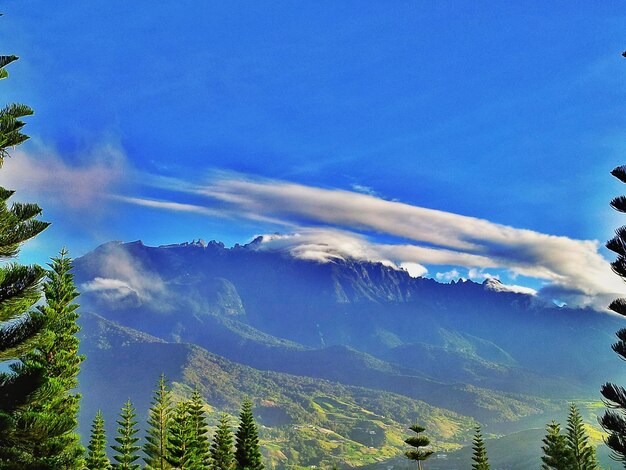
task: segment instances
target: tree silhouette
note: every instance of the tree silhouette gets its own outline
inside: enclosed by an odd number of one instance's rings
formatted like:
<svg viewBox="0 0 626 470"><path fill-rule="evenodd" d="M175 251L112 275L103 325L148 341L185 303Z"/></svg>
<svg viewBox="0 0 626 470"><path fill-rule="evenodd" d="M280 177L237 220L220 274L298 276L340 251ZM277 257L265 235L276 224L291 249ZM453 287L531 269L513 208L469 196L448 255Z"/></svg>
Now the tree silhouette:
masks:
<svg viewBox="0 0 626 470"><path fill-rule="evenodd" d="M601 388L603 400L608 409L600 419L600 424L608 435L605 439L605 443L612 450L611 457L620 462L626 467L626 390L621 386L611 383L605 383ZM617 254L616 260L611 263L612 270L626 281L626 226L622 226L615 231L615 236L605 244L607 248ZM621 328L616 334L618 341L612 345L612 349L623 359L626 360L626 328ZM617 298L609 305L609 309L621 315L626 315L626 298ZM611 201L610 206L622 213L626 212L626 196L618 196ZM621 166L614 169L611 174L622 182L626 184L626 166Z"/></svg>

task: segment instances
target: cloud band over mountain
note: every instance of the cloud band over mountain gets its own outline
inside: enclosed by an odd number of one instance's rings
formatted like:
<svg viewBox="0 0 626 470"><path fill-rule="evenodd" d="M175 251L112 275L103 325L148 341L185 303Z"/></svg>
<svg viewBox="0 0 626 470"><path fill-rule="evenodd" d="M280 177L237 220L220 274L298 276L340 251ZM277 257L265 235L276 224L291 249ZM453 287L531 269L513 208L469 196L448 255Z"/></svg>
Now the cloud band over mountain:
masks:
<svg viewBox="0 0 626 470"><path fill-rule="evenodd" d="M258 179L229 174L218 174L205 185L177 184L170 180L161 186L169 190L184 191L202 197L208 207L219 207L224 215L270 220L290 227L290 235L263 237L264 249L286 250L298 257L326 261L339 257L351 257L411 266L416 273L415 266L434 265L449 265L469 268L506 269L514 276L521 275L546 281L545 293L579 305L591 304L604 308L608 299L626 291L624 285L612 272L608 262L599 252L600 242L592 240L580 240L511 227L486 220L384 199L370 194L337 189L325 189L282 181ZM378 236L397 239L393 244L376 242ZM152 201L149 205L158 206L158 202ZM164 209L173 208L164 202Z"/></svg>

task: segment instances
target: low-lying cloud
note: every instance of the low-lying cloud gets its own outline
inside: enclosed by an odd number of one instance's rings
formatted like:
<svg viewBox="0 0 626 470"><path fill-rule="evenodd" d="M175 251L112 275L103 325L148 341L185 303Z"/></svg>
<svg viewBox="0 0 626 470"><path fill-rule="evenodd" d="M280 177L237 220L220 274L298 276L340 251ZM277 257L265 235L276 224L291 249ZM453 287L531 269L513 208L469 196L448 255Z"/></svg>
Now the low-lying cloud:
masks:
<svg viewBox="0 0 626 470"><path fill-rule="evenodd" d="M430 265L456 266L474 270L505 269L513 276L524 276L542 280L549 288L544 293L578 304L595 305L594 299L626 294L625 286L612 272L608 263L599 252L599 241L580 240L512 227L486 220L384 199L374 195L344 190L319 188L281 181L253 179L239 176L219 174L205 185L182 185L177 189L205 197L207 207L218 205L222 210L248 217L265 218L298 227L291 235L268 236L263 239L266 249L285 250L298 257L323 262L345 257L375 261L406 267L414 274ZM364 233L392 236L400 241L394 243L374 243L375 235L365 238ZM520 291L529 288L514 286Z"/></svg>

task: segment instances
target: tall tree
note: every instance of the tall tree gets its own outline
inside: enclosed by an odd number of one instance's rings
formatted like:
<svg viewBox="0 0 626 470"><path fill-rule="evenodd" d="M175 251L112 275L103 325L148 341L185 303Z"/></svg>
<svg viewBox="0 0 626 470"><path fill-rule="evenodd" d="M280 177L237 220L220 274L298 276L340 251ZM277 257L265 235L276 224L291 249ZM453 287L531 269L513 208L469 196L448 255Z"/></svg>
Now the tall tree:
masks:
<svg viewBox="0 0 626 470"><path fill-rule="evenodd" d="M88 453L86 461L86 468L89 470L107 470L111 469L111 465L106 453L106 446L107 446L103 415L101 411L98 411L95 417L92 425L91 434L88 446Z"/></svg>
<svg viewBox="0 0 626 470"><path fill-rule="evenodd" d="M194 470L208 470L210 467L210 449L208 431L208 426L204 412L204 402L199 392L195 389L190 400L188 409L190 426L191 438L190 448L193 455L194 466Z"/></svg>
<svg viewBox="0 0 626 470"><path fill-rule="evenodd" d="M40 470L79 469L83 468L83 455L84 451L77 433L80 394L71 392L79 385L77 377L84 357L78 354L79 340L76 335L80 329L76 322L79 316L77 311L78 305L74 301L78 294L73 281L72 262L67 256L67 251L62 249L59 257L52 259L44 286L45 304L39 307L37 315L44 321L37 348L20 358L26 369L43 370L46 382L47 398L45 402L30 405L26 409L26 414L38 430L36 442L32 442L27 468Z"/></svg>
<svg viewBox="0 0 626 470"><path fill-rule="evenodd" d="M167 451L166 460L173 468L181 470L189 470L195 467L194 457L192 447L192 439L191 424L189 412L189 402L181 401L175 407L169 421Z"/></svg>
<svg viewBox="0 0 626 470"><path fill-rule="evenodd" d="M578 409L574 404L570 404L567 421L566 436L568 446L572 453L574 466L572 470L596 470L598 467L596 459L595 450L588 442L588 436L583 423L582 418Z"/></svg>
<svg viewBox="0 0 626 470"><path fill-rule="evenodd" d="M235 463L235 457L233 451L233 436L228 417L225 413L222 413L216 430L213 439L211 446L211 470L233 470Z"/></svg>
<svg viewBox="0 0 626 470"><path fill-rule="evenodd" d="M24 412L24 407L47 399L42 370L25 368L18 358L36 346L39 332L43 325L42 319L30 313L30 309L40 298L39 284L44 275L44 270L37 266L23 266L9 260L16 257L22 244L44 230L49 224L36 219L42 212L36 204L8 203L14 191L0 187L0 262L4 263L0 268L0 370L5 370L0 375L0 468L17 468L16 463L23 461L24 453L28 453L33 443L37 441L37 428ZM0 110L0 167L10 150L27 140L28 136L21 132L25 122L21 119L33 113L29 107L21 104L9 104ZM8 77L7 66L19 58L13 55L0 56L0 80Z"/></svg>
<svg viewBox="0 0 626 470"><path fill-rule="evenodd" d="M547 433L543 440L543 444L542 449L544 454L541 458L543 462L542 470L572 470L574 468L573 454L571 450L568 446L566 437L561 432L560 426L557 422L553 421L547 425Z"/></svg>
<svg viewBox="0 0 626 470"><path fill-rule="evenodd" d="M608 435L605 439L607 446L611 449L613 459L621 461L626 469L626 390L621 386L611 383L605 383L601 388L601 393L608 409L602 417L600 423ZM617 254L616 260L610 264L616 274L626 281L626 225L616 229L616 236L607 242L606 247ZM626 360L626 329L621 329L616 333L618 341L612 345L612 348L622 359ZM626 298L618 298L609 305L609 309L619 314L626 316ZM610 204L614 209L620 212L626 212L626 196L620 196L613 199ZM626 166L619 166L610 173L622 182L626 184Z"/></svg>
<svg viewBox="0 0 626 470"><path fill-rule="evenodd" d="M263 470L262 455L260 449L257 429L252 411L252 402L246 398L243 403L241 409L239 426L236 433L236 450L235 452L236 466L238 470Z"/></svg>
<svg viewBox="0 0 626 470"><path fill-rule="evenodd" d="M117 463L114 468L117 470L140 470L140 465L136 462L139 458L138 452L141 446L136 445L140 438L135 435L138 433L136 415L132 402L129 399L123 406L120 414L120 418L117 422L118 426L116 439L117 445L111 446L115 453L113 457Z"/></svg>
<svg viewBox="0 0 626 470"><path fill-rule="evenodd" d="M165 376L161 374L158 385L153 397L152 405L149 411L148 423L148 428L143 449L145 455L144 460L146 464L146 469L151 470L165 470L171 468L167 461L168 443L168 430L171 411L171 401L170 394L166 384Z"/></svg>
<svg viewBox="0 0 626 470"><path fill-rule="evenodd" d="M411 436L403 441L414 448L405 452L406 457L410 460L417 461L418 469L422 469L422 462L429 458L433 454L433 450L427 450L422 448L430 446L430 441L427 437L419 434L424 433L425 428L417 424L415 424L409 427L409 429L417 434L415 436Z"/></svg>
<svg viewBox="0 0 626 470"><path fill-rule="evenodd" d="M477 470L489 470L490 466L488 462L488 458L482 435L480 426L476 428L475 433L473 440L473 455L472 459L474 463L472 465L472 469Z"/></svg>

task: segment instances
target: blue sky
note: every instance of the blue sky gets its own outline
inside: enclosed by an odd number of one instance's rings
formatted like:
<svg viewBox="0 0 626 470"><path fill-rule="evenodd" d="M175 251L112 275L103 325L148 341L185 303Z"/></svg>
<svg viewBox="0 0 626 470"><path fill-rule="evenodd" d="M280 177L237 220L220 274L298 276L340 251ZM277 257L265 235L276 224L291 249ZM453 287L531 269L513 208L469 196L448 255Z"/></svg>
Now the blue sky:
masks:
<svg viewBox="0 0 626 470"><path fill-rule="evenodd" d="M54 226L24 249L24 259L42 261L64 244L77 256L112 238L156 245L201 238L244 243L256 234L301 233L310 245L323 245L325 236L340 240L347 234L368 245L367 258L419 263L434 277L456 270L466 278L470 270L500 276L503 282L540 289L546 286L579 291L586 278L573 279L598 249L567 241L606 240L620 221L606 203L623 189L607 172L624 161L626 118L626 60L621 57L625 19L618 2L331 2L219 2L197 1L127 2L112 0L87 2L7 1L0 27L3 52L22 56L2 85L3 100L26 102L36 110L26 129L33 139L1 170L0 183L17 188L22 198L38 201ZM448 219L439 240L410 227L400 233L393 228L402 220L377 213L380 200L490 221L494 231L503 226L561 238L579 264L565 272L557 259L550 265L538 249L525 258L523 248L485 234L462 233L466 245L451 246L444 238L457 236L466 219ZM396 247L407 245L455 250L488 258L479 266L452 256L435 264L428 255L399 253ZM326 216L345 213L345 202L365 205L361 220ZM431 213L407 215L399 205L380 207L381 212L428 221ZM294 245L268 239L268 246L294 250ZM243 199L233 198L240 182L248 183ZM606 271L595 258L599 280ZM527 246L543 243L537 236ZM354 197L367 192L371 200Z"/></svg>

